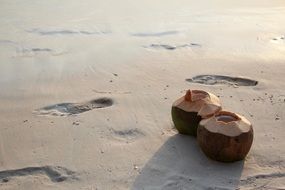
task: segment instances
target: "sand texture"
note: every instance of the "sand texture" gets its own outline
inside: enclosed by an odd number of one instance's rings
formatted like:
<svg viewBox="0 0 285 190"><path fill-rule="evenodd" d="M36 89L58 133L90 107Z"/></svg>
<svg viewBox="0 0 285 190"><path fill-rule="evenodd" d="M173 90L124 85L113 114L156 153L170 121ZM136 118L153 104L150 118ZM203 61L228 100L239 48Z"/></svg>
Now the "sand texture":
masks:
<svg viewBox="0 0 285 190"><path fill-rule="evenodd" d="M119 1L79 0L43 1L30 0L20 1L1 0L0 7L0 190L126 190L196 190L269 189L278 190L285 189L285 57L285 5L283 0L203 0L199 1L189 0L172 1L168 0ZM184 95L187 89L199 89L211 92L220 98L225 109L244 115L254 126L254 139L252 147L245 161L228 164L221 163L210 160L202 153L195 138L177 134L171 119L171 105L178 98Z"/></svg>

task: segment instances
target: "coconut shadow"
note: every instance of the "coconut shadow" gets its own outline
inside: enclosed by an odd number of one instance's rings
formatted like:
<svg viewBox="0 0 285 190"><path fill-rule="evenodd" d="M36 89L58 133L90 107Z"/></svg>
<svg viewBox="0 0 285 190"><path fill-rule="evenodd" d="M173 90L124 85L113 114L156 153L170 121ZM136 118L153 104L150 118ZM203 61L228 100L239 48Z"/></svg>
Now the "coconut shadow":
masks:
<svg viewBox="0 0 285 190"><path fill-rule="evenodd" d="M202 153L198 145L196 138L184 135L177 134L172 137L170 137L145 165L135 180L131 190L150 189L164 189L162 190L182 189L236 189L239 185L241 174L243 169L244 161L241 161L233 163L222 163L210 160Z"/></svg>

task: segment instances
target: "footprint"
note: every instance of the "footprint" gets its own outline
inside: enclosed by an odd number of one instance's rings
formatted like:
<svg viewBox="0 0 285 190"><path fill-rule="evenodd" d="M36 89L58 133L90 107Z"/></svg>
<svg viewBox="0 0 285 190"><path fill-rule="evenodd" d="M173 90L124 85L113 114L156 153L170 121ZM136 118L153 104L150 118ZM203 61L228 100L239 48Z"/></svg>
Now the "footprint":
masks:
<svg viewBox="0 0 285 190"><path fill-rule="evenodd" d="M150 45L145 47L145 48L158 49L173 50L177 49L177 47L175 46L173 46L165 44L152 44Z"/></svg>
<svg viewBox="0 0 285 190"><path fill-rule="evenodd" d="M21 57L32 57L38 55L45 54L53 56L55 56L61 55L67 52L59 52L49 48L48 48L30 47L13 41L7 40L0 40L0 45L4 45L9 46L14 48L15 50L16 55L14 56Z"/></svg>
<svg viewBox="0 0 285 190"><path fill-rule="evenodd" d="M179 33L179 31L162 31L164 32L160 32L150 33L152 32L148 33L135 33L131 34L132 36L141 37L159 37L169 35L174 35Z"/></svg>
<svg viewBox="0 0 285 190"><path fill-rule="evenodd" d="M0 44L4 44L2 45L8 44L13 45L17 45L17 43L13 41L9 40L0 40Z"/></svg>
<svg viewBox="0 0 285 190"><path fill-rule="evenodd" d="M208 85L225 84L235 86L256 86L258 83L258 81L253 80L245 78L238 77L234 77L219 75L199 75L190 79L186 79L186 81L193 83L196 83Z"/></svg>
<svg viewBox="0 0 285 190"><path fill-rule="evenodd" d="M273 43L283 43L281 42L285 43L285 35L283 36L276 37L271 40Z"/></svg>
<svg viewBox="0 0 285 190"><path fill-rule="evenodd" d="M269 180L269 181L274 179L277 178L285 178L285 173L281 173L277 172L276 173L264 174L260 174L248 177L244 179L239 180L241 181L241 185L251 184L257 182L255 181L261 180L259 181Z"/></svg>
<svg viewBox="0 0 285 190"><path fill-rule="evenodd" d="M46 175L51 181L55 183L62 182L68 180L78 180L79 178L77 177L75 172L63 167L57 166L44 166L42 167L29 167L18 169L12 170L8 170L0 171L0 183L5 183L9 182L11 178L22 176L31 176Z"/></svg>
<svg viewBox="0 0 285 190"><path fill-rule="evenodd" d="M133 141L137 139L138 138L145 136L145 134L141 131L138 129L130 129L120 130L116 130L112 129L113 134L113 138L114 137L119 140L129 141Z"/></svg>
<svg viewBox="0 0 285 190"><path fill-rule="evenodd" d="M171 50L175 50L177 49L191 47L189 48L194 47L199 47L202 45L195 43L191 43L189 44L185 44L173 46L174 45L160 44L152 44L148 46L143 46L144 48L151 49L160 49Z"/></svg>
<svg viewBox="0 0 285 190"><path fill-rule="evenodd" d="M103 108L107 107L112 106L114 102L113 101L112 99L103 97L104 98L100 98L85 102L79 103L62 103L48 106L35 110L36 113L40 115L60 116L66 116L79 114L81 113L95 109Z"/></svg>
<svg viewBox="0 0 285 190"><path fill-rule="evenodd" d="M162 189L168 190L177 189L184 189L184 187L188 187L189 189L193 189L194 187L194 185L191 178L187 178L186 176L171 176L167 179L166 179L163 185Z"/></svg>
<svg viewBox="0 0 285 190"><path fill-rule="evenodd" d="M53 50L49 48L31 48L30 51L35 52L52 52Z"/></svg>
<svg viewBox="0 0 285 190"><path fill-rule="evenodd" d="M10 45L16 48L18 52L19 50L21 53L30 52L53 52L53 50L49 48L34 48L22 47L24 46L19 43L13 41L7 40L0 40L0 46L1 44L6 45Z"/></svg>
<svg viewBox="0 0 285 190"><path fill-rule="evenodd" d="M27 48L22 47L21 49L17 49L17 56L22 57L33 57L39 55L43 55L58 56L68 53L67 51L56 51L52 49L48 48Z"/></svg>
<svg viewBox="0 0 285 190"><path fill-rule="evenodd" d="M23 48L18 48L17 51L17 55L23 57L30 57L42 54L55 55L60 54L62 53L57 53L53 50L49 48L33 48L21 47Z"/></svg>
<svg viewBox="0 0 285 190"><path fill-rule="evenodd" d="M93 31L77 30L69 30L65 29L61 30L46 30L35 28L37 29L27 30L27 32L32 33L38 34L41 35L94 35L107 34L111 32L109 31Z"/></svg>

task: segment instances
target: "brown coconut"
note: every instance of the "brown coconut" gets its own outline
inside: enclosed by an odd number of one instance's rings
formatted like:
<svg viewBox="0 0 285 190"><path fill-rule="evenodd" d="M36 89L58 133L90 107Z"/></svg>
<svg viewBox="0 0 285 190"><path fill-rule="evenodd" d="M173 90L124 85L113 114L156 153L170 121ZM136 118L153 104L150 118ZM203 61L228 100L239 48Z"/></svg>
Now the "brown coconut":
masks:
<svg viewBox="0 0 285 190"><path fill-rule="evenodd" d="M225 111L221 111L214 116L203 120L199 124L197 132L197 137L198 143L204 153L210 158L218 161L227 162L232 162L241 160L245 158L249 151L251 147L253 140L253 129L251 123L244 117L240 115L231 112Z"/></svg>
<svg viewBox="0 0 285 190"><path fill-rule="evenodd" d="M218 97L208 92L200 90L188 90L185 95L177 100L173 103L171 112L172 114L172 118L173 122L179 133L189 135L196 136L199 122L204 118L210 117L221 110L221 106L220 101Z"/></svg>

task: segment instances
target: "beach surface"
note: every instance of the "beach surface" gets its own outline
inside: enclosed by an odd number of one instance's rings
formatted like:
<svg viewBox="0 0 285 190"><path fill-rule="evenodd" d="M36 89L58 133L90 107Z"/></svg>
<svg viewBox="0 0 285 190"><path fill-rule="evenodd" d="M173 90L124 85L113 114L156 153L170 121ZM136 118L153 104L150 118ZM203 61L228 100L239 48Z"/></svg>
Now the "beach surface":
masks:
<svg viewBox="0 0 285 190"><path fill-rule="evenodd" d="M285 2L281 0L254 0L250 1L216 0L186 0L172 1L168 0L120 1L90 1L61 0L37 1L33 0L15 1L1 0L0 7L0 184L0 190L16 190L20 189L35 190L65 190L69 189L84 190L126 190L182 190L216 189L221 190L242 189L285 189L285 77ZM254 143L245 161L226 164L210 160L200 151L195 138L177 134L172 122L170 112L172 103L185 94L186 89L202 89L220 96L224 109L241 114L252 122L254 130Z"/></svg>

